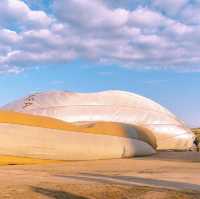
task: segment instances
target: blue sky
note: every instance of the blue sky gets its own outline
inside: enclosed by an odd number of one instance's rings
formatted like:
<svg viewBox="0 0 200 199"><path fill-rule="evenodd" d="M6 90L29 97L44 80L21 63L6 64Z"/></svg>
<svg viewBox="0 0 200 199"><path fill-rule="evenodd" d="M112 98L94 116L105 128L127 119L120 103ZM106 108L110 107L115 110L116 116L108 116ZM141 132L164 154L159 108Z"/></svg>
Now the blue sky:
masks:
<svg viewBox="0 0 200 199"><path fill-rule="evenodd" d="M191 126L200 126L200 111L199 104L200 94L199 90L200 80L200 51L199 47L200 35L200 2L196 0L144 0L140 1L134 0L64 0L55 1L41 0L36 1L30 0L1 0L0 6L0 105L34 92L50 90L64 90L86 92L91 92L112 89L131 91L153 99L169 109Z"/></svg>

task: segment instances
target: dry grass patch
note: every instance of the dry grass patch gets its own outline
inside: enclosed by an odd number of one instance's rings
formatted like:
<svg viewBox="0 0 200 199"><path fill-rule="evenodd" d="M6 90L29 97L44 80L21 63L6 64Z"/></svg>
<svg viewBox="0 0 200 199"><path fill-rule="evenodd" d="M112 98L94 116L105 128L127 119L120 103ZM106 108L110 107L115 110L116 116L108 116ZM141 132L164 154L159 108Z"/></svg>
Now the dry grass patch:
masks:
<svg viewBox="0 0 200 199"><path fill-rule="evenodd" d="M47 182L46 185L42 184L38 186L23 186L25 185L17 186L9 186L4 188L0 187L1 192L0 193L0 198L15 199L30 198L30 199L34 198L41 199L200 199L199 193L185 192L169 190L156 188L143 187L131 186L113 185L109 184L67 184L51 184Z"/></svg>
<svg viewBox="0 0 200 199"><path fill-rule="evenodd" d="M0 155L0 165L23 165L34 164L38 164L53 163L58 162L60 161L50 160L45 160L32 158L22 157L8 156Z"/></svg>

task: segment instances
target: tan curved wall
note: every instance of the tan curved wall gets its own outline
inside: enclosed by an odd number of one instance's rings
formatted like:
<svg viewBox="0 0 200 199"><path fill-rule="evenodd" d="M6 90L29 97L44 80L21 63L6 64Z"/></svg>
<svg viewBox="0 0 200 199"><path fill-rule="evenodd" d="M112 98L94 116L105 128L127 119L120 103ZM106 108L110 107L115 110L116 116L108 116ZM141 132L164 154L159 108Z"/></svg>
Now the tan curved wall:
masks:
<svg viewBox="0 0 200 199"><path fill-rule="evenodd" d="M149 155L155 153L155 151L152 146L142 141L135 139L128 138L115 136L85 133L75 132L70 131L70 132L65 133L61 130L29 126L24 125L10 124L0 123L0 155L7 155L27 157L36 158L46 159L63 160L83 160L100 159L123 158L128 157Z"/></svg>
<svg viewBox="0 0 200 199"><path fill-rule="evenodd" d="M153 146L155 149L156 147L156 141L154 136L149 130L134 126L120 123L108 122L98 122L87 124L80 125L76 124L69 123L59 120L47 117L30 115L30 114L21 113L5 111L0 111L0 123L16 124L36 127L40 127L44 128L62 130L68 132L72 131L75 132L79 132L93 134L106 135L122 137L127 137L141 140L146 142Z"/></svg>

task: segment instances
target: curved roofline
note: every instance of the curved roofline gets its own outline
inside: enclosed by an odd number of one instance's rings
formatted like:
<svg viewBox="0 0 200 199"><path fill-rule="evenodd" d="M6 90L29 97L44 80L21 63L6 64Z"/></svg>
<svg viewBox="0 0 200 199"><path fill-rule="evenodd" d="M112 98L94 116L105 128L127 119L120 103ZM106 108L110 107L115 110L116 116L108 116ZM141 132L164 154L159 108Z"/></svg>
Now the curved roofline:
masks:
<svg viewBox="0 0 200 199"><path fill-rule="evenodd" d="M22 99L26 99L28 97L32 95L41 95L59 93L65 94L84 95L91 94L89 95L101 94L114 93L122 95L124 95L132 97L136 97L144 100L155 105L161 109L162 110L157 111L153 111L155 112L164 113L172 117L179 122L184 125L185 125L185 122L178 118L177 118L175 114L174 114L169 110L161 105L156 101L149 98L132 92L119 90L114 90L110 89L112 90L105 90L94 92L78 92L68 91L56 90L40 92L36 92L31 94L27 96L22 97ZM11 102L1 107L2 109L7 106L9 106ZM19 100L13 101L16 102L17 102L21 100L20 98ZM33 110L35 109L30 109ZM55 107L57 107L56 105ZM36 109L38 109L37 107Z"/></svg>
<svg viewBox="0 0 200 199"><path fill-rule="evenodd" d="M162 109L166 111L170 114L176 117L173 113L166 108L159 104L158 102L147 97L139 94L128 91L118 90L114 90L110 89L112 90L105 90L94 92L78 92L68 91L56 90L40 92L36 92L29 95L28 96L29 96L33 95L42 94L42 95L46 94L55 93L72 94L78 94L83 95L90 94L95 95L95 94L112 93L123 94L128 96L132 96L136 97L141 98L150 102L157 105L158 106ZM27 96L24 96L23 98L22 96L23 99L27 97Z"/></svg>

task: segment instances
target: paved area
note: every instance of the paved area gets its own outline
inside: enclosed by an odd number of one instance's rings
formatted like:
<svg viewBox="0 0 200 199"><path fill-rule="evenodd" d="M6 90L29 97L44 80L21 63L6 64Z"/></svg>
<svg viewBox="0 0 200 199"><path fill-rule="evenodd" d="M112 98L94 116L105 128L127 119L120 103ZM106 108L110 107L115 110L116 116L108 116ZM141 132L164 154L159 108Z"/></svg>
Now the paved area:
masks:
<svg viewBox="0 0 200 199"><path fill-rule="evenodd" d="M193 194L200 193L200 153L194 152L160 152L154 156L130 159L101 160L95 161L76 161L34 165L23 165L1 166L0 169L0 191L1 189L0 199L4 193L3 197L17 198L17 194L15 196L11 195L15 192L18 193L20 198L22 193L29 193L30 195L37 192L38 193L38 189L45 186L53 188L63 187L62 191L68 190L69 187L75 191L74 187L79 186L79 192L86 187L91 191L89 187L93 186L97 186L99 191L104 186L109 186L110 189L116 186L129 187L147 187L152 190L159 189L181 191ZM60 198L58 197L44 196L47 198ZM35 196L32 198L40 198L39 195Z"/></svg>

